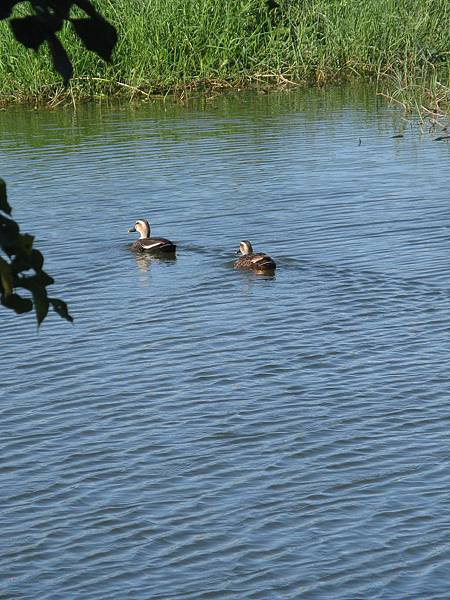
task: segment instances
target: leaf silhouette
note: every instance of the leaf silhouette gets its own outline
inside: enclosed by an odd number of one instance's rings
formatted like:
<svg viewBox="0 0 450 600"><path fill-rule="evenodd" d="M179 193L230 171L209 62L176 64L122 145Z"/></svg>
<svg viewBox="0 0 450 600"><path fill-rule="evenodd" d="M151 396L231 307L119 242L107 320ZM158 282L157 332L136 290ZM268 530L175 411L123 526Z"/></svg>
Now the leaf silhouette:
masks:
<svg viewBox="0 0 450 600"><path fill-rule="evenodd" d="M110 61L113 49L117 41L116 29L100 16L94 18L80 19L72 19L71 22L77 34L83 42L84 46L89 50L94 52L106 61Z"/></svg>
<svg viewBox="0 0 450 600"><path fill-rule="evenodd" d="M73 68L66 51L56 35L50 34L47 40L55 70L60 74L63 79L64 84L66 87L73 74Z"/></svg>
<svg viewBox="0 0 450 600"><path fill-rule="evenodd" d="M62 300L55 298L48 298L49 302L52 306L56 313L63 318L70 322L73 322L73 317L69 313L67 303Z"/></svg>
<svg viewBox="0 0 450 600"><path fill-rule="evenodd" d="M27 17L11 19L10 21L10 25L16 40L25 46L34 50L37 50L42 43L51 35L51 32L47 26L45 26L39 18L35 16L27 16Z"/></svg>
<svg viewBox="0 0 450 600"><path fill-rule="evenodd" d="M7 199L6 185L3 179L0 179L0 210L4 212L9 215L11 214L11 207L8 202Z"/></svg>
<svg viewBox="0 0 450 600"><path fill-rule="evenodd" d="M1 4L0 5L0 19L4 19L10 16L11 12L14 7L20 0L2 0Z"/></svg>

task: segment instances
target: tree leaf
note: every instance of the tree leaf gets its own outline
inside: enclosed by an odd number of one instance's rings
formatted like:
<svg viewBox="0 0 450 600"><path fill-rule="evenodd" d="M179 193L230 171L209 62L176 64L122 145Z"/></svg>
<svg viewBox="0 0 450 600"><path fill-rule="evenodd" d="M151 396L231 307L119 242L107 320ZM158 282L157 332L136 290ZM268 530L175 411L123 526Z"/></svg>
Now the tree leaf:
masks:
<svg viewBox="0 0 450 600"><path fill-rule="evenodd" d="M33 292L41 288L45 288L45 287L54 283L54 279L45 272L41 270L34 275L28 276L17 277L17 286L18 286Z"/></svg>
<svg viewBox="0 0 450 600"><path fill-rule="evenodd" d="M19 234L16 241L15 246L18 251L23 253L27 255L31 254L34 237L28 234Z"/></svg>
<svg viewBox="0 0 450 600"><path fill-rule="evenodd" d="M3 292L5 296L9 296L13 291L14 285L13 276L10 264L1 257L0 258L0 278Z"/></svg>
<svg viewBox="0 0 450 600"><path fill-rule="evenodd" d="M44 320L48 313L49 306L49 302L46 291L45 287L40 287L32 290L32 294L35 311L37 321L39 326Z"/></svg>
<svg viewBox="0 0 450 600"><path fill-rule="evenodd" d="M55 70L60 74L63 79L64 84L66 87L73 74L73 68L66 51L57 37L52 32L47 38L48 44L52 58Z"/></svg>
<svg viewBox="0 0 450 600"><path fill-rule="evenodd" d="M90 1L88 0L75 0L75 4L87 14L92 17L96 17L98 15L97 11Z"/></svg>
<svg viewBox="0 0 450 600"><path fill-rule="evenodd" d="M0 6L0 19L4 19L10 16L11 12L14 7L20 0L2 0Z"/></svg>
<svg viewBox="0 0 450 600"><path fill-rule="evenodd" d="M16 222L10 218L4 217L0 215L0 245L6 250L4 247L8 247L14 244L17 240L19 233L19 228Z"/></svg>
<svg viewBox="0 0 450 600"><path fill-rule="evenodd" d="M73 0L57 0L51 2L51 6L54 13L60 20L68 19L72 5L74 4Z"/></svg>
<svg viewBox="0 0 450 600"><path fill-rule="evenodd" d="M113 49L117 41L117 34L115 28L99 15L99 16L83 19L71 19L71 22L77 34L80 38L87 49L96 53L106 61L110 61Z"/></svg>
<svg viewBox="0 0 450 600"><path fill-rule="evenodd" d="M42 43L51 35L51 31L46 27L38 17L34 16L26 16L26 17L11 19L9 22L16 40L25 46L34 50L37 50Z"/></svg>
<svg viewBox="0 0 450 600"><path fill-rule="evenodd" d="M31 311L33 307L33 304L31 300L27 298L22 298L19 294L14 293L7 296L1 295L1 304L6 307L14 310L18 314L20 314Z"/></svg>
<svg viewBox="0 0 450 600"><path fill-rule="evenodd" d="M43 256L41 252L35 249L32 249L31 252L29 259L29 263L32 268L36 271L40 271L42 268L44 261L44 260Z"/></svg>
<svg viewBox="0 0 450 600"><path fill-rule="evenodd" d="M16 254L11 262L11 267L12 273L16 275L21 272L30 269L30 265L29 260L26 259L28 258L21 253L20 254Z"/></svg>
<svg viewBox="0 0 450 600"><path fill-rule="evenodd" d="M43 266L44 260L42 253L35 249L32 249L30 253L25 254L21 252L15 255L11 263L12 272L16 274L30 269L34 269L37 272L41 271Z"/></svg>
<svg viewBox="0 0 450 600"><path fill-rule="evenodd" d="M49 301L56 313L63 318L72 323L73 323L73 317L69 313L67 303L57 298L48 298Z"/></svg>
<svg viewBox="0 0 450 600"><path fill-rule="evenodd" d="M9 215L11 214L12 209L7 200L6 184L4 180L0 178L0 209L4 212Z"/></svg>

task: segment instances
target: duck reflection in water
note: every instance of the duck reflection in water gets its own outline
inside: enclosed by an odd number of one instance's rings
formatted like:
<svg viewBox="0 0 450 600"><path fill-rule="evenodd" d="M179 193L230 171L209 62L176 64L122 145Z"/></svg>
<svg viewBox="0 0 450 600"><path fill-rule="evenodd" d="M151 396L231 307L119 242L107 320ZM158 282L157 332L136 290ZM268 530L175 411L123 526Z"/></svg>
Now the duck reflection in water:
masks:
<svg viewBox="0 0 450 600"><path fill-rule="evenodd" d="M139 275L139 285L142 287L148 287L150 280L150 274L151 268L159 264L161 266L167 266L176 262L176 256L168 257L159 257L151 256L147 254L140 253L136 253L134 256L138 269Z"/></svg>

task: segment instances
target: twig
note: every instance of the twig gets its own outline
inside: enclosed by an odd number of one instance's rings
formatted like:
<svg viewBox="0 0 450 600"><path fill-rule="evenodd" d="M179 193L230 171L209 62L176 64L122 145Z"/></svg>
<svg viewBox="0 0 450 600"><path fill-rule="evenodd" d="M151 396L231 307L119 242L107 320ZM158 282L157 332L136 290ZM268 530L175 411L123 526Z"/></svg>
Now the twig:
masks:
<svg viewBox="0 0 450 600"><path fill-rule="evenodd" d="M135 92L138 92L144 95L148 98L150 94L139 88L119 81L109 80L104 78L83 76L84 77L77 77L76 80L92 81L96 81L113 85L117 85L131 90Z"/></svg>

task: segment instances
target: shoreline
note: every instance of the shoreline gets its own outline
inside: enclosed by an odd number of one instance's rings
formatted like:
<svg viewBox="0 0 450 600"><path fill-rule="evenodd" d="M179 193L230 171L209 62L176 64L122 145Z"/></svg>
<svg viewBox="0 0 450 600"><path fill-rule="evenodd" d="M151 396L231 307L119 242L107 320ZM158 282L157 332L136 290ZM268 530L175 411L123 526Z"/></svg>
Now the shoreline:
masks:
<svg viewBox="0 0 450 600"><path fill-rule="evenodd" d="M246 80L240 79L236 81L224 80L204 81L194 81L175 85L170 88L155 89L152 85L137 87L124 82L108 80L103 78L75 77L66 89L62 84L56 82L29 94L21 93L10 96L0 94L0 110L16 107L53 109L59 107L75 106L80 104L109 102L121 104L135 102L147 102L164 101L169 98L174 101L182 102L194 97L203 97L208 100L222 94L254 91L255 93L264 94L277 91L304 90L318 88L323 89L339 86L345 87L352 86L369 85L374 87L374 96L382 97L388 104L402 110L406 116L420 117L442 127L447 127L450 119L450 88L436 81L433 86L423 86L418 82L411 81L409 87L394 86L391 76L378 81L367 78L340 78L320 83L289 80L282 75L277 78L274 74L263 78L257 75Z"/></svg>

